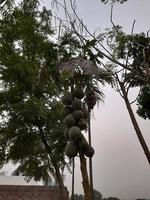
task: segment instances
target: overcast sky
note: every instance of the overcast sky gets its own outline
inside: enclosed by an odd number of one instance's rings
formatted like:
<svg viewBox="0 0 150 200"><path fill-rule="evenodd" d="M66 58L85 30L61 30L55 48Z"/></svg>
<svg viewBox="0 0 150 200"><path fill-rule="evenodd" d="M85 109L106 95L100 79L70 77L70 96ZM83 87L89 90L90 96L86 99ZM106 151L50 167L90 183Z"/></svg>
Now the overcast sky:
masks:
<svg viewBox="0 0 150 200"><path fill-rule="evenodd" d="M109 87L105 87L103 90L105 94L105 103L99 105L99 108L95 108L93 115L92 126L92 142L95 149L95 154L93 159L94 187L102 193L104 197L115 196L123 199L150 198L150 168L135 133L129 117L124 103L119 94ZM128 2L122 5L118 4L115 4L113 17L115 24L119 24L123 27L125 31L130 33L134 19L136 20L134 31L135 33L146 32L150 29L150 0L128 0ZM77 0L78 13L90 30L93 31L97 28L99 28L103 31L106 27L111 26L110 19L110 4L106 5L101 4L99 0ZM141 129L150 149L150 122L143 120L137 116ZM82 188L78 158L76 159L75 182L75 192L83 193ZM66 175L66 185L71 189L71 175ZM43 0L43 3L50 8L50 0ZM59 10L58 15L61 16L62 14ZM133 110L136 110L135 105Z"/></svg>
<svg viewBox="0 0 150 200"><path fill-rule="evenodd" d="M150 168L142 149L138 141L129 117L124 103L119 94L109 87L102 88L105 94L105 103L99 105L99 108L94 108L92 123L92 143L95 150L95 154L93 158L94 188L101 192L104 197L115 196L123 199L150 198ZM134 18L136 21L134 32L147 32L150 28L150 0L128 0L128 2L122 5L116 4L114 8L114 22L123 26L125 31L130 32ZM98 27L102 30L111 25L109 20L110 14L110 4L106 5L101 4L99 0L77 0L78 11L79 15L92 32ZM150 122L143 120L137 116L139 124L150 149ZM75 182L75 192L79 193L83 193L78 162L78 158L76 159ZM71 175L67 173L65 183L70 190L71 187ZM47 6L47 8L51 8L51 0L41 0L42 4ZM61 16L61 12L57 14ZM135 105L133 110L136 110Z"/></svg>

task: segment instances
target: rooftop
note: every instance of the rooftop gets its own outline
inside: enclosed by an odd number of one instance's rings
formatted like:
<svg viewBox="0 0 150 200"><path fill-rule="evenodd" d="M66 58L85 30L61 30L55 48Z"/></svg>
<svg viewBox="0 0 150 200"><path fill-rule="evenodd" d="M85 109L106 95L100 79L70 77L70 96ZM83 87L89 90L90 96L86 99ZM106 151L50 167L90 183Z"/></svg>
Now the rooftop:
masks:
<svg viewBox="0 0 150 200"><path fill-rule="evenodd" d="M28 182L24 176L8 176L2 175L4 176L0 176L0 185L36 185L34 186L43 185L39 182L37 182L32 179L32 180Z"/></svg>

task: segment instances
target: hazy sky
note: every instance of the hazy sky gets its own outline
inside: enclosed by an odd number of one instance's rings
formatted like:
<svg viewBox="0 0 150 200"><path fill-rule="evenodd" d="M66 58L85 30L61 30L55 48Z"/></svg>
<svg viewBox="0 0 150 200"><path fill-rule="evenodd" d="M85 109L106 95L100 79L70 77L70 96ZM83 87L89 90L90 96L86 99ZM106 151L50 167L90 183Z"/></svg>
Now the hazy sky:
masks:
<svg viewBox="0 0 150 200"><path fill-rule="evenodd" d="M95 154L93 158L94 188L101 192L104 197L115 196L123 199L150 198L150 167L146 159L142 149L138 141L129 117L124 103L120 96L109 87L102 88L105 94L105 103L99 105L99 108L94 108L92 123L92 143L95 150ZM131 32L133 20L136 19L136 23L134 32L148 31L150 28L150 0L128 0L128 2L122 5L116 4L114 8L114 22L123 26L125 31ZM110 4L106 5L101 4L99 0L77 0L79 17L80 15L92 32L99 26L102 30L111 25L109 20L110 14ZM137 117L144 136L150 149L150 122ZM76 159L75 180L75 192L83 193L82 188L78 159ZM71 187L71 175L67 174L65 183L70 190ZM43 0L40 2L50 8L51 4L51 0ZM57 14L61 16L61 13Z"/></svg>
<svg viewBox="0 0 150 200"><path fill-rule="evenodd" d="M122 199L149 198L150 200L150 168L142 149L138 141L129 117L124 103L120 96L109 87L105 87L103 90L105 94L105 104L100 104L99 108L95 108L93 115L92 126L92 142L96 152L93 159L94 187L102 193L104 197L112 196L116 196ZM114 22L123 26L125 31L130 32L134 19L136 20L134 32L147 32L150 28L150 0L128 0L128 2L122 5L116 4L114 8ZM103 31L106 27L111 26L109 18L110 18L110 4L106 5L101 4L99 0L77 0L78 13L92 32L98 27ZM144 136L150 149L150 122L137 117ZM83 193L82 188L78 158L76 159L75 182L75 192ZM71 189L71 175L66 175L66 185ZM43 0L43 2L50 8L50 0ZM59 10L58 15L61 16L62 14Z"/></svg>

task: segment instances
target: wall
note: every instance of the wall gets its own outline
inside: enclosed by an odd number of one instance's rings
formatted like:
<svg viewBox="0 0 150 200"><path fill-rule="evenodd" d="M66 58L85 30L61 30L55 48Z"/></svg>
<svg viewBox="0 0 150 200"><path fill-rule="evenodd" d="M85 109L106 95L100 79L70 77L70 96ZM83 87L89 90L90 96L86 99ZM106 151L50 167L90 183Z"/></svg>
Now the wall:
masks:
<svg viewBox="0 0 150 200"><path fill-rule="evenodd" d="M58 187L42 186L26 186L8 185L0 185L0 200L61 200L60 198L59 191ZM68 199L68 193L66 190L66 195Z"/></svg>

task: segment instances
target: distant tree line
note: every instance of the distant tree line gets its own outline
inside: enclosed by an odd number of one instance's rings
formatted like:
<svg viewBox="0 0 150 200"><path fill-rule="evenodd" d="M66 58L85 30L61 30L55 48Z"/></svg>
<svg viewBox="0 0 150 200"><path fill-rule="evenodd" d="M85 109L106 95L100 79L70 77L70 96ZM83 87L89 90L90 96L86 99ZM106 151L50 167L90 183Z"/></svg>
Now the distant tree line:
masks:
<svg viewBox="0 0 150 200"><path fill-rule="evenodd" d="M111 197L105 198L104 196L104 199L102 193L94 189L94 200L122 200L117 197ZM76 194L75 193L74 198L70 197L70 200L84 200L84 195L80 194ZM150 200L150 199L141 198L143 199L139 198L134 200Z"/></svg>

